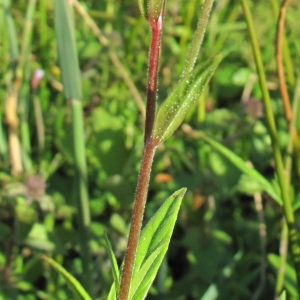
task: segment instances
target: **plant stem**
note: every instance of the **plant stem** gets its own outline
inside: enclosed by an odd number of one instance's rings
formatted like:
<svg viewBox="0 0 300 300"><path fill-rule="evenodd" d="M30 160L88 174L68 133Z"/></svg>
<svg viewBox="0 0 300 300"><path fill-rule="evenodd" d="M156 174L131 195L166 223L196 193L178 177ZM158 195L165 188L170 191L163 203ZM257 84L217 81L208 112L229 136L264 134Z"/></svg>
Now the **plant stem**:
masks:
<svg viewBox="0 0 300 300"><path fill-rule="evenodd" d="M294 73L295 74L293 63L291 57L290 50L287 41L286 36L283 36L283 57L285 68L286 75L289 86L294 87L296 81ZM279 12L279 5L277 0L271 0L271 3L276 20L277 18L278 20Z"/></svg>
<svg viewBox="0 0 300 300"><path fill-rule="evenodd" d="M153 159L157 145L157 142L152 139L152 134L155 117L155 111L157 92L158 68L160 53L161 40L164 12L165 2L164 0L158 19L150 15L149 22L151 29L151 38L148 62L148 88L147 93L146 116L145 124L144 147L138 179L130 230L127 248L124 261L124 265L121 277L120 290L118 296L118 300L127 300L129 294L135 260L136 253L141 230L147 197Z"/></svg>
<svg viewBox="0 0 300 300"><path fill-rule="evenodd" d="M275 300L279 300L280 299L280 295L283 289L286 266L287 255L288 243L288 230L286 222L286 221L283 217L282 224L283 222L282 227L281 234L279 251L280 257L280 263L277 275L275 290Z"/></svg>
<svg viewBox="0 0 300 300"><path fill-rule="evenodd" d="M288 128L292 117L292 111L286 84L284 70L282 55L282 46L284 34L285 19L286 11L288 3L289 0L283 0L281 6L277 25L276 48L277 73L279 84L279 88L281 96L285 114L285 117L287 122Z"/></svg>
<svg viewBox="0 0 300 300"><path fill-rule="evenodd" d="M29 58L29 51L32 33L32 29L34 14L37 0L30 0L28 2L26 14L25 25L22 38L21 52L18 58L18 62L14 61L12 62L17 64L14 73L15 77L12 85L9 89L6 101L6 121L9 127L8 132L11 166L11 173L14 175L23 172L23 169L21 153L21 148L18 129L19 127L19 121L17 109L19 105L19 93L23 82L25 65ZM16 37L13 26L13 22L11 16L7 14L6 16L8 29L10 34L9 38L11 43L10 47L14 54L17 54L16 44Z"/></svg>
<svg viewBox="0 0 300 300"><path fill-rule="evenodd" d="M158 66L160 53L162 29L164 13L164 6L160 15L157 21L152 20L151 19L149 23L151 28L151 36L150 49L148 63L148 85L147 94L146 115L145 128L144 143L146 144L151 137L154 123L157 91L158 73Z"/></svg>
<svg viewBox="0 0 300 300"><path fill-rule="evenodd" d="M153 140L149 139L144 148L137 186L135 197L133 213L132 214L131 224L128 243L124 261L124 266L122 272L121 280L120 289L118 296L118 300L127 300L128 298L134 265L135 258L140 234L148 191L148 189L152 164L156 148L156 146Z"/></svg>
<svg viewBox="0 0 300 300"><path fill-rule="evenodd" d="M296 271L299 291L300 291L300 251L298 234L295 227L295 218L290 196L289 185L286 179L285 175L283 162L279 144L277 132L269 93L267 87L265 74L261 56L255 32L251 14L247 0L241 0L241 2L246 20L251 41L252 48L254 56L263 98L263 103L266 116L266 121L271 139L272 143L273 153L275 161L275 168L282 196L284 214L287 222L289 233L289 242L291 246L291 251Z"/></svg>

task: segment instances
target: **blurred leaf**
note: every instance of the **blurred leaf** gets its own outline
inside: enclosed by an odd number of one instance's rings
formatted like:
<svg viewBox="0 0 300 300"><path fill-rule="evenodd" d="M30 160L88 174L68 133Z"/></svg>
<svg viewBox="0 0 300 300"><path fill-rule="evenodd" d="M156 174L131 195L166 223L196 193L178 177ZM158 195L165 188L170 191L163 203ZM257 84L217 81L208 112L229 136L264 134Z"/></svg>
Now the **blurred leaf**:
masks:
<svg viewBox="0 0 300 300"><path fill-rule="evenodd" d="M103 213L106 207L106 199L103 197L99 197L101 198L91 199L89 200L90 208L91 215L92 217L99 216Z"/></svg>
<svg viewBox="0 0 300 300"><path fill-rule="evenodd" d="M15 208L16 218L17 216L16 223L17 241L21 243L22 242L26 239L26 238L37 219L37 212L31 207L22 199L22 201L19 201Z"/></svg>
<svg viewBox="0 0 300 300"><path fill-rule="evenodd" d="M217 240L223 243L230 244L232 243L232 237L225 232L225 231L214 229L212 232L212 237L213 237Z"/></svg>
<svg viewBox="0 0 300 300"><path fill-rule="evenodd" d="M120 278L119 269L116 258L114 254L109 240L105 232L104 235L106 244L106 248L110 259L112 270L112 272L114 280L114 284L117 291L119 291L119 282Z"/></svg>
<svg viewBox="0 0 300 300"><path fill-rule="evenodd" d="M238 115L237 117L236 113L231 110L223 108L216 108L208 114L205 120L205 124L209 126L209 128L220 130L220 128L225 128L230 124L235 123L238 119Z"/></svg>
<svg viewBox="0 0 300 300"><path fill-rule="evenodd" d="M265 192L269 194L280 206L282 205L282 201L280 197L276 192L274 188L270 182L263 176L251 166L250 166L243 160L233 152L224 146L203 134L203 136L201 133L201 138L203 139L223 155L230 161L239 169L246 175L250 177L261 185Z"/></svg>
<svg viewBox="0 0 300 300"><path fill-rule="evenodd" d="M75 277L74 277L68 272L60 265L52 259L42 254L41 258L49 264L53 268L65 278L69 286L73 292L76 298L77 299L88 300L92 300L92 299L87 293Z"/></svg>
<svg viewBox="0 0 300 300"><path fill-rule="evenodd" d="M211 284L205 293L200 299L201 300L213 300L218 298L219 293L217 288L215 284Z"/></svg>
<svg viewBox="0 0 300 300"><path fill-rule="evenodd" d="M283 290L280 296L279 300L286 300L286 292L287 291Z"/></svg>
<svg viewBox="0 0 300 300"><path fill-rule="evenodd" d="M114 212L111 216L110 221L110 225L116 230L120 233L124 235L127 235L128 233L128 228L124 220L119 214L115 213Z"/></svg>
<svg viewBox="0 0 300 300"><path fill-rule="evenodd" d="M87 153L88 161L93 161L94 166L104 170L109 175L121 174L125 163L130 152L126 148L125 143L126 137L124 129L124 123L121 118L113 115L106 111L101 107L99 107L94 109L90 117L91 125L94 133L87 139ZM115 185L115 177L111 178L111 183L107 182L103 183L105 186L109 185ZM114 193L117 187L113 186L113 191ZM124 178L117 179L124 182ZM122 183L120 181L116 184ZM124 185L121 189L124 189ZM124 191L120 192L124 194Z"/></svg>
<svg viewBox="0 0 300 300"><path fill-rule="evenodd" d="M45 226L39 223L35 223L32 228L28 235L28 236L25 241L26 244L38 249L45 251L53 251L55 247L53 243L48 240L48 235Z"/></svg>
<svg viewBox="0 0 300 300"><path fill-rule="evenodd" d="M219 192L225 194L230 193L235 189L241 175L241 171L234 165L218 152L214 151L210 151L208 154L208 163L209 167L214 175L213 178L217 188Z"/></svg>
<svg viewBox="0 0 300 300"><path fill-rule="evenodd" d="M10 13L10 7L11 1L9 0L3 0L2 2L4 15L5 23L6 28L9 41L10 58L11 58L13 68L14 67L16 67L17 62L19 55L18 41L16 32L15 28L15 24L13 19Z"/></svg>
<svg viewBox="0 0 300 300"><path fill-rule="evenodd" d="M204 90L222 58L220 54L213 57L189 74L183 77L167 99L163 102L159 108L154 126L153 137L161 143L168 139L181 124L189 108L199 97Z"/></svg>
<svg viewBox="0 0 300 300"><path fill-rule="evenodd" d="M140 236L133 273L129 296L129 299L133 299L137 300L144 299L153 281L168 248L171 237L181 203L187 188L182 188L174 193L167 199L156 213L150 220L142 231Z"/></svg>
<svg viewBox="0 0 300 300"><path fill-rule="evenodd" d="M247 68L240 68L233 74L232 81L234 85L245 87L247 83L248 85L250 74L251 76L251 71Z"/></svg>

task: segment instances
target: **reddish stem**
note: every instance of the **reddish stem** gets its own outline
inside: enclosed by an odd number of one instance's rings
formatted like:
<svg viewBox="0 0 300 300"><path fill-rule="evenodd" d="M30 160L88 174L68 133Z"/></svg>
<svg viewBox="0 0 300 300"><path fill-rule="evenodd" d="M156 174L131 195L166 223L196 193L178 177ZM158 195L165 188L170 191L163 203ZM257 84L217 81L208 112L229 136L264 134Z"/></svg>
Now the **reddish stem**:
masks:
<svg viewBox="0 0 300 300"><path fill-rule="evenodd" d="M157 145L157 141L152 139L152 133L155 117L155 108L157 91L158 71L162 29L164 13L164 3L158 18L149 16L149 22L151 29L151 37L148 66L148 87L147 94L146 117L145 126L144 147L139 175L138 179L130 230L127 248L124 261L124 266L122 271L120 288L118 296L118 300L127 300L130 289L130 284L132 280L134 265L143 219L147 197L150 178L151 169L154 156Z"/></svg>
<svg viewBox="0 0 300 300"><path fill-rule="evenodd" d="M145 145L151 136L154 124L155 114L156 99L157 93L158 71L158 67L160 54L161 40L162 29L163 21L164 9L162 9L162 12L157 20L151 20L151 18L149 22L151 29L151 39L149 55L148 64L148 81L147 98L146 111L145 132L144 139Z"/></svg>
<svg viewBox="0 0 300 300"><path fill-rule="evenodd" d="M130 286L138 244L143 218L148 191L151 169L156 147L151 138L146 144L144 148L140 170L138 179L138 183L135 196L134 208L133 210L129 238L122 273L119 295L118 296L118 300L127 300L129 294Z"/></svg>

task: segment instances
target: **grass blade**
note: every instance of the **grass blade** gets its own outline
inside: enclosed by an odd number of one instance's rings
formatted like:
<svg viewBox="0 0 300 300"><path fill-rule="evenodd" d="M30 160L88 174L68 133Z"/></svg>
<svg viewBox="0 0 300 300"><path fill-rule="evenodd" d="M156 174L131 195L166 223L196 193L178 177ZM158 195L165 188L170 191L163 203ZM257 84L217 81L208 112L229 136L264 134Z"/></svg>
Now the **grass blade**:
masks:
<svg viewBox="0 0 300 300"><path fill-rule="evenodd" d="M209 144L215 149L223 155L239 169L246 175L248 176L260 184L265 192L270 196L281 206L282 206L282 200L280 196L279 196L273 186L268 180L252 167L247 164L246 162L233 152L221 144L203 134L201 134L201 138L207 142Z"/></svg>
<svg viewBox="0 0 300 300"><path fill-rule="evenodd" d="M75 174L74 179L75 195L77 211L77 218L79 230L79 240L83 269L83 284L87 291L92 294L93 285L92 282L92 268L91 251L89 243L90 241L90 215L88 199L87 170L85 152L83 114L81 100L81 87L80 74L75 37L74 23L73 19L72 8L68 1L55 0L55 26L58 45L58 50L65 96L70 101L72 113L72 130L73 158L75 166Z"/></svg>
<svg viewBox="0 0 300 300"><path fill-rule="evenodd" d="M41 256L42 260L46 261L50 266L63 276L66 280L69 286L72 290L74 294L78 299L87 300L92 300L92 299L84 289L75 277L74 277L68 272L60 265L52 259L44 255Z"/></svg>

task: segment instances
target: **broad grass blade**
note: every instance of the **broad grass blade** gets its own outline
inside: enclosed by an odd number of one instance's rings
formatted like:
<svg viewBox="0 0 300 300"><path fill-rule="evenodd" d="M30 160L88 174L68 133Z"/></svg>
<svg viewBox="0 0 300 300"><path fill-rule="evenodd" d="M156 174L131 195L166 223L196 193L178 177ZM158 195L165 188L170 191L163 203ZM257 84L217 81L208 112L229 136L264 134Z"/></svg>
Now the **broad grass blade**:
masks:
<svg viewBox="0 0 300 300"><path fill-rule="evenodd" d="M61 68L62 78L62 82L64 87L64 91L66 98L80 100L81 98L81 83L80 78L79 65L77 53L77 49L75 43L75 33L72 10L70 4L65 0L55 0L55 28L58 46L58 51L60 64Z"/></svg>

